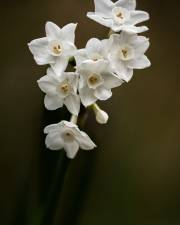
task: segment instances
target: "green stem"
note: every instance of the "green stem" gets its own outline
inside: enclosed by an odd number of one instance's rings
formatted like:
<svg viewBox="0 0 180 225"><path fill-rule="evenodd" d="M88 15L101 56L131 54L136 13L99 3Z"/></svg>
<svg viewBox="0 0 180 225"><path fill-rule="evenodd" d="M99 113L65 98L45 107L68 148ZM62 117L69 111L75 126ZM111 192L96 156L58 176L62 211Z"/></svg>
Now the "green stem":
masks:
<svg viewBox="0 0 180 225"><path fill-rule="evenodd" d="M62 192L69 164L70 164L70 159L68 159L65 155L63 152L63 157L61 157L62 155L60 155L59 161L58 162L56 172L57 170L56 176L55 174L54 180L51 191L50 192L47 204L44 210L41 220L40 225L52 225L55 216L58 203Z"/></svg>

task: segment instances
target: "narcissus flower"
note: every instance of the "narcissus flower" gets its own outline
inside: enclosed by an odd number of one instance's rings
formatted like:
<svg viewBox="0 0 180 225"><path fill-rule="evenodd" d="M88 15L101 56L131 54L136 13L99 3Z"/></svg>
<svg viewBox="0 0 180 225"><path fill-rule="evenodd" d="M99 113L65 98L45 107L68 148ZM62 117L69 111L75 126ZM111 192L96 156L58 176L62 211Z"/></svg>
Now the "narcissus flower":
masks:
<svg viewBox="0 0 180 225"><path fill-rule="evenodd" d="M115 32L124 31L122 30L136 33L140 33L145 31L149 29L145 26L141 26L139 27L135 26L139 23L140 23L149 19L149 15L148 13L143 11L135 10L136 6L136 0L119 0L115 2L115 3L110 0L94 0L95 6L95 12L89 12L87 15L89 18L105 26L110 28Z"/></svg>
<svg viewBox="0 0 180 225"><path fill-rule="evenodd" d="M147 50L149 47L149 41L147 38L143 36L139 36L136 34L125 32L120 33L122 34L115 34L111 35L109 42L109 48L110 50L108 56L109 61L113 70L119 77L128 82L132 77L133 75L133 69L143 69L150 66L151 64L147 57L144 54Z"/></svg>
<svg viewBox="0 0 180 225"><path fill-rule="evenodd" d="M64 148L66 152L68 158L72 158L71 159L75 157L79 149L80 148L84 150L90 150L96 147L96 146L90 138L85 132L79 130L78 126L71 122L65 121L61 121L60 123L47 126L44 130L44 133L48 135L47 136L45 141L47 148L51 149L52 150L59 150Z"/></svg>
<svg viewBox="0 0 180 225"><path fill-rule="evenodd" d="M102 59L106 60L107 50L107 39L102 40L102 41L96 38L91 38L87 43L85 48L77 51L75 57L77 66L84 62L88 60L95 61L102 60Z"/></svg>
<svg viewBox="0 0 180 225"><path fill-rule="evenodd" d="M64 72L60 75L62 76L57 76L53 71L52 69L48 69L47 74L47 75L38 80L38 84L41 90L46 93L45 100L44 99L45 105L45 107L49 110L55 110L65 105L71 114L78 115L80 108L80 99L77 93L78 81L79 79L77 74L73 72Z"/></svg>
<svg viewBox="0 0 180 225"><path fill-rule="evenodd" d="M30 50L34 56L35 61L40 65L50 64L54 70L58 73L64 72L68 64L69 58L73 56L76 50L76 48L74 44L75 35L75 31L77 24L71 23L67 25L62 28L60 28L55 24L51 22L47 22L45 27L46 33L46 37L34 40L28 44Z"/></svg>
<svg viewBox="0 0 180 225"><path fill-rule="evenodd" d="M86 107L93 104L94 103L99 99L100 100L105 100L109 99L112 95L111 89L120 86L123 82L122 80L118 78L115 74L113 74L109 67L109 63L104 61L105 60L97 60L99 61L91 62L87 62L83 63L78 67L77 68L77 72L78 72L80 76L79 85L79 92L82 104Z"/></svg>

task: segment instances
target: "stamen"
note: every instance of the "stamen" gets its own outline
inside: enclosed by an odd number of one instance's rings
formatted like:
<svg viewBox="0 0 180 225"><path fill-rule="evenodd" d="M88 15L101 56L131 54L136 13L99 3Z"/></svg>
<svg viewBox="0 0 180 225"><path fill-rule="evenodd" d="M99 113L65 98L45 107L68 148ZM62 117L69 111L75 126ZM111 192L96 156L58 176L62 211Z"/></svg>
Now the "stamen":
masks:
<svg viewBox="0 0 180 225"><path fill-rule="evenodd" d="M117 17L121 19L123 19L124 18L122 13L120 12L117 14L116 15Z"/></svg>
<svg viewBox="0 0 180 225"><path fill-rule="evenodd" d="M126 58L128 57L128 50L126 49L122 49L122 53L125 59Z"/></svg>
<svg viewBox="0 0 180 225"><path fill-rule="evenodd" d="M56 54L60 54L62 50L60 45L58 44L57 46L56 44L53 48L53 52Z"/></svg>
<svg viewBox="0 0 180 225"><path fill-rule="evenodd" d="M93 85L97 83L98 79L96 75L92 75L89 79L89 82Z"/></svg>

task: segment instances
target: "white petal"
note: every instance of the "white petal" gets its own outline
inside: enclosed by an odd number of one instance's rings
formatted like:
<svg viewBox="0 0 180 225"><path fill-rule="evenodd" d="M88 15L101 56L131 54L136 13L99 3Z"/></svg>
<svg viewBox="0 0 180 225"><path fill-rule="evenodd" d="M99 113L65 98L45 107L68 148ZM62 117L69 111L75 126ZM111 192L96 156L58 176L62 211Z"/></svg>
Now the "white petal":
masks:
<svg viewBox="0 0 180 225"><path fill-rule="evenodd" d="M46 147L52 150L59 150L63 148L63 143L62 139L61 139L59 134L57 133L52 133L48 134L45 140Z"/></svg>
<svg viewBox="0 0 180 225"><path fill-rule="evenodd" d="M120 7L125 8L130 10L134 10L136 7L136 0L120 0L116 2L115 5L116 7Z"/></svg>
<svg viewBox="0 0 180 225"><path fill-rule="evenodd" d="M111 90L109 90L101 85L101 86L96 89L94 93L94 95L100 100L104 100L102 101L109 99L112 95L112 94Z"/></svg>
<svg viewBox="0 0 180 225"><path fill-rule="evenodd" d="M68 58L63 56L59 56L58 58L57 56L55 63L51 64L51 66L56 74L60 74L60 75L66 70L68 63Z"/></svg>
<svg viewBox="0 0 180 225"><path fill-rule="evenodd" d="M58 124L53 124L46 126L44 129L44 133L46 134L50 132L56 131L58 128Z"/></svg>
<svg viewBox="0 0 180 225"><path fill-rule="evenodd" d="M85 49L81 49L77 51L75 55L76 64L77 66L84 62L86 59L87 61L88 56L87 58L86 50Z"/></svg>
<svg viewBox="0 0 180 225"><path fill-rule="evenodd" d="M81 64L81 68L82 68L87 71L89 71L90 74L93 73L101 74L108 71L109 67L109 62L103 59L99 59L101 60L95 61L96 62L89 60L90 61L86 61L86 63Z"/></svg>
<svg viewBox="0 0 180 225"><path fill-rule="evenodd" d="M76 138L78 142L81 149L86 150L90 150L96 147L96 145L94 143L86 133L82 131L80 131L80 135L76 135L78 136Z"/></svg>
<svg viewBox="0 0 180 225"><path fill-rule="evenodd" d="M120 60L119 59L116 55L117 54L111 54L110 56L109 54L109 59L111 63L113 71L117 74L119 78L126 81L127 82L129 82L133 75L133 70L128 67L125 62L124 62Z"/></svg>
<svg viewBox="0 0 180 225"><path fill-rule="evenodd" d="M94 0L95 8L95 12L100 12L104 14L105 16L109 16L111 15L111 11L112 11L114 5L112 1L108 0Z"/></svg>
<svg viewBox="0 0 180 225"><path fill-rule="evenodd" d="M88 88L89 87L85 87L81 89L79 89L79 92L82 104L86 107L90 105L91 105L96 102L97 99L94 95L93 90Z"/></svg>
<svg viewBox="0 0 180 225"><path fill-rule="evenodd" d="M102 17L103 16L97 13L93 13L89 12L88 14L87 12L87 17L97 22L97 23L101 23L100 24L105 26L111 28L113 24L113 20L111 19L106 19Z"/></svg>
<svg viewBox="0 0 180 225"><path fill-rule="evenodd" d="M71 23L69 24L68 24L62 28L60 34L61 32L61 36L62 40L64 40L68 41L72 43L74 43L75 39L75 32L77 25L78 24Z"/></svg>
<svg viewBox="0 0 180 225"><path fill-rule="evenodd" d="M66 143L64 144L64 148L66 152L67 157L71 159L73 159L76 155L79 149L79 144L75 141L71 142L73 143Z"/></svg>
<svg viewBox="0 0 180 225"><path fill-rule="evenodd" d="M114 52L115 51L117 51L117 48L122 45L123 45L126 40L127 39L123 37L123 33L124 33L123 31L120 35L118 34L112 34L109 39L108 43L109 47L109 52L110 54Z"/></svg>
<svg viewBox="0 0 180 225"><path fill-rule="evenodd" d="M144 55L140 57L130 61L128 64L128 67L134 69L143 69L149 67L151 64L148 58Z"/></svg>
<svg viewBox="0 0 180 225"><path fill-rule="evenodd" d="M47 22L45 26L46 33L46 37L47 36L49 40L58 40L60 36L60 31L61 29L55 24L51 22Z"/></svg>
<svg viewBox="0 0 180 225"><path fill-rule="evenodd" d="M130 24L136 25L136 24L149 20L149 14L147 12L143 11L136 10L131 12L131 17L129 23L130 21Z"/></svg>
<svg viewBox="0 0 180 225"><path fill-rule="evenodd" d="M44 76L37 81L40 88L43 92L49 95L55 95L56 93L56 86L57 88L56 82L53 78L53 77L47 75L45 76Z"/></svg>
<svg viewBox="0 0 180 225"><path fill-rule="evenodd" d="M148 39L147 38L142 36L138 36L138 39L137 37L135 44L134 42L135 53L136 57L137 57L145 53L149 47L150 44Z"/></svg>
<svg viewBox="0 0 180 225"><path fill-rule="evenodd" d="M104 83L103 85L108 89L114 88L120 86L123 82L119 77L114 74L110 74L110 73L103 77L104 79Z"/></svg>
<svg viewBox="0 0 180 225"><path fill-rule="evenodd" d="M88 53L91 53L89 54L96 52L101 52L102 48L101 41L100 40L96 38L93 38L89 40L86 45L86 50L87 48Z"/></svg>
<svg viewBox="0 0 180 225"><path fill-rule="evenodd" d="M128 32L136 33L140 33L144 32L148 30L148 27L146 26L140 26L140 27L125 25L127 26L124 26L122 30Z"/></svg>
<svg viewBox="0 0 180 225"><path fill-rule="evenodd" d="M64 76L65 74L64 79L68 79L68 83L70 84L72 88L74 93L76 94L77 92L77 90L79 82L79 74L78 74L74 72L66 72L65 71Z"/></svg>
<svg viewBox="0 0 180 225"><path fill-rule="evenodd" d="M74 95L70 94L72 95L67 96L64 102L64 103L71 114L78 115L80 110L80 99L78 95Z"/></svg>
<svg viewBox="0 0 180 225"><path fill-rule="evenodd" d="M64 42L63 45L63 55L68 57L69 58L75 55L77 50L76 46L72 43L70 42Z"/></svg>
<svg viewBox="0 0 180 225"><path fill-rule="evenodd" d="M31 52L34 56L34 58L37 64L39 65L43 65L51 63L55 62L54 61L54 57L49 54L48 49L48 45L49 43L47 38L39 38L41 39L36 39L30 42L28 45Z"/></svg>
<svg viewBox="0 0 180 225"><path fill-rule="evenodd" d="M54 96L46 95L44 101L45 107L49 110L55 110L62 107L63 105L63 100L58 97L59 96Z"/></svg>
<svg viewBox="0 0 180 225"><path fill-rule="evenodd" d="M59 126L61 126L66 127L66 126L70 128L75 128L77 130L78 128L79 127L75 124L71 122L67 121L63 120L65 121L61 121L59 124Z"/></svg>

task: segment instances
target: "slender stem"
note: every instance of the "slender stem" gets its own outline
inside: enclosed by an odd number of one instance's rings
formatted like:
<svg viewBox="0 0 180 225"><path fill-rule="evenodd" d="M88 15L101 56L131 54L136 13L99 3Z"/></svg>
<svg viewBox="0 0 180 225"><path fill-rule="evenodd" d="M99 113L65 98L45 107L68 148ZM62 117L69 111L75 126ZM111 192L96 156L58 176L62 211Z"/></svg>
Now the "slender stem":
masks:
<svg viewBox="0 0 180 225"><path fill-rule="evenodd" d="M63 157L61 154L57 165L57 169L56 170L57 172L54 178L54 181L52 185L51 192L50 190L48 201L46 206L44 210L42 221L41 220L40 225L52 225L56 212L57 207L61 194L61 193L63 190L63 188L67 172L67 171L70 161L63 153Z"/></svg>
<svg viewBox="0 0 180 225"><path fill-rule="evenodd" d="M71 122L75 124L77 124L77 119L79 118L75 115L72 115L70 121Z"/></svg>

